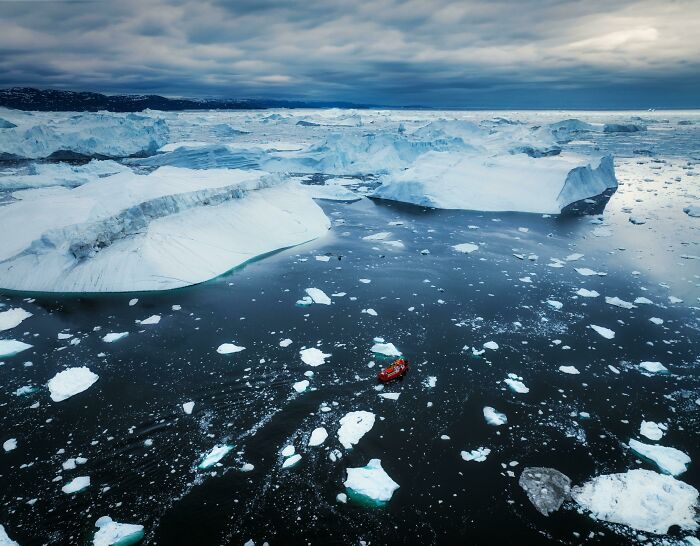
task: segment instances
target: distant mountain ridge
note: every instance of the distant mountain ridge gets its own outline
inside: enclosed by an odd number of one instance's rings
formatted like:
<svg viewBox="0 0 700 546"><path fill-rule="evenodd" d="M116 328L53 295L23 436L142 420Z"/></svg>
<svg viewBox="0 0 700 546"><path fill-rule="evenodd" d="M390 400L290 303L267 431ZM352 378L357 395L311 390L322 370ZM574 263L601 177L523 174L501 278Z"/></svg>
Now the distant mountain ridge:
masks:
<svg viewBox="0 0 700 546"><path fill-rule="evenodd" d="M282 108L321 108L332 107L355 108L367 108L368 106L349 103L311 102L256 99L203 99L169 98L158 95L137 95L133 94L109 95L91 92L81 92L21 87L0 89L0 106L19 110L50 111L88 111L137 112L147 109L169 111L222 109L227 110Z"/></svg>

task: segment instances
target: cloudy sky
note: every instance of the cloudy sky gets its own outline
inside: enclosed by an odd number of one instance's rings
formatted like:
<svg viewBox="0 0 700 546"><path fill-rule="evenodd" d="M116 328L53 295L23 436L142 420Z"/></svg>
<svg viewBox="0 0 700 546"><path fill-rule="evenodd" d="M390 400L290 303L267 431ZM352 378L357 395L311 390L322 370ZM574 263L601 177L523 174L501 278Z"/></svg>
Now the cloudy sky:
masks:
<svg viewBox="0 0 700 546"><path fill-rule="evenodd" d="M700 107L700 0L565 1L561 0L407 0L231 0L122 0L114 1L0 0L0 88L19 85L108 92L150 92L173 96L208 96L323 100L392 105L415 105L480 107Z"/></svg>

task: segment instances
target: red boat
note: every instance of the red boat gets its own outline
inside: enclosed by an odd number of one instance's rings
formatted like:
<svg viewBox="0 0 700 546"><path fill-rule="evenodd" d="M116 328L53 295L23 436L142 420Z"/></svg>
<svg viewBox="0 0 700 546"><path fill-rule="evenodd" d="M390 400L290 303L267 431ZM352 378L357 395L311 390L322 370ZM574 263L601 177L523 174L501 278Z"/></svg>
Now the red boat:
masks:
<svg viewBox="0 0 700 546"><path fill-rule="evenodd" d="M384 382L388 382L393 380L404 376L407 372L409 368L409 361L404 359L396 359L390 366L383 370L378 374L378 380Z"/></svg>

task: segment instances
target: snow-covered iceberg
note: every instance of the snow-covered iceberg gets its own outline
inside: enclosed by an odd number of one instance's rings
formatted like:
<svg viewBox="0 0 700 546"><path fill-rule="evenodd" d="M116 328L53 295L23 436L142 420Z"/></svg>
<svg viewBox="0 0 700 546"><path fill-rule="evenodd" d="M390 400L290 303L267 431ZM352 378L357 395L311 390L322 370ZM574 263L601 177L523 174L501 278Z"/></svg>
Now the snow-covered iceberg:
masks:
<svg viewBox="0 0 700 546"><path fill-rule="evenodd" d="M113 521L109 516L103 516L96 521L95 525L98 529L93 538L93 546L128 546L138 543L144 536L144 529L143 525L120 523Z"/></svg>
<svg viewBox="0 0 700 546"><path fill-rule="evenodd" d="M15 235L0 240L0 287L18 290L60 292L117 292L173 289L209 280L257 256L317 238L329 229L329 220L311 198L280 177L259 171L227 170L197 170L163 167L147 175L125 172L99 179L60 194L12 203L0 209L0 232Z"/></svg>
<svg viewBox="0 0 700 546"><path fill-rule="evenodd" d="M365 467L347 469L347 478L344 484L350 494L351 498L361 501L367 501L381 505L389 501L395 491L399 486L384 470L379 459L371 459Z"/></svg>
<svg viewBox="0 0 700 546"><path fill-rule="evenodd" d="M0 131L0 157L11 158L28 158L33 159L62 156L72 157L77 156L113 158L152 154L167 142L169 131L165 122L161 119L138 114L119 114L100 112L101 113L53 114L51 118L39 117L26 113L19 114L12 122L18 126Z"/></svg>
<svg viewBox="0 0 700 546"><path fill-rule="evenodd" d="M432 208L495 211L510 211L557 214L572 203L596 196L617 187L612 157L606 156L592 160L577 154L565 152L555 156L533 158L526 154L487 156L471 154L457 154L431 151L421 156L407 169L390 173L381 179L382 185L371 195L376 198L399 201Z"/></svg>
<svg viewBox="0 0 700 546"><path fill-rule="evenodd" d="M609 522L622 524L638 530L658 534L666 534L671 526L676 525L685 530L695 530L698 526L696 515L699 494L697 489L670 476L642 469L636 469L623 473L603 475L594 478L582 485L572 489L572 498L583 508L589 511L594 518Z"/></svg>

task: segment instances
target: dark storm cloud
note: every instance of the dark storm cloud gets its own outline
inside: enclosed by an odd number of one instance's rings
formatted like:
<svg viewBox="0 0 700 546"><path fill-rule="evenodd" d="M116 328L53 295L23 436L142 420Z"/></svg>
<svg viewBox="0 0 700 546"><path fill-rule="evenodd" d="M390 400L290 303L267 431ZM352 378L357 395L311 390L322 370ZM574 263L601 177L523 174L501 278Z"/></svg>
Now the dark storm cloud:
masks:
<svg viewBox="0 0 700 546"><path fill-rule="evenodd" d="M382 0L363 2L348 0L309 0L298 2L275 0L202 1L198 0L123 0L119 2L0 1L0 86L25 85L120 92L154 92L171 95L257 97L350 101L393 105L410 104L470 106L696 106L700 95L700 39L693 26L700 17L700 3L694 0L662 1L636 0L579 2L559 0L520 1Z"/></svg>

